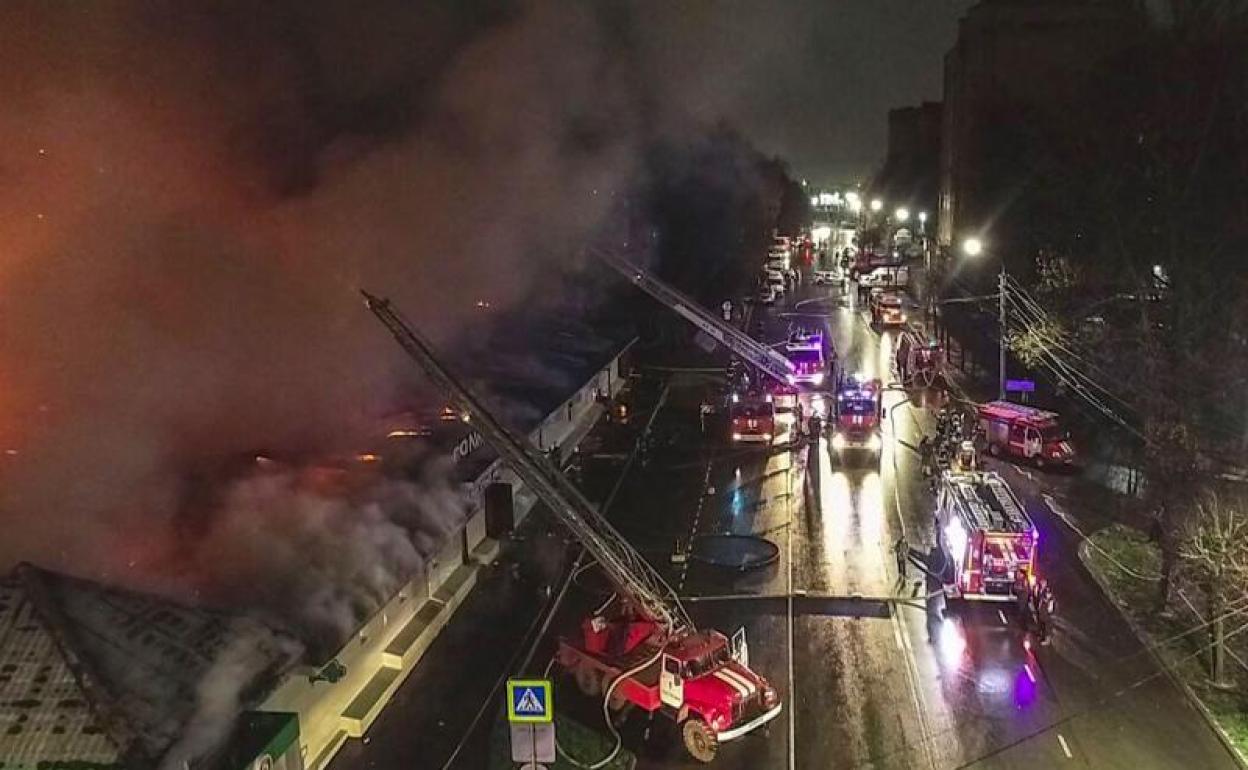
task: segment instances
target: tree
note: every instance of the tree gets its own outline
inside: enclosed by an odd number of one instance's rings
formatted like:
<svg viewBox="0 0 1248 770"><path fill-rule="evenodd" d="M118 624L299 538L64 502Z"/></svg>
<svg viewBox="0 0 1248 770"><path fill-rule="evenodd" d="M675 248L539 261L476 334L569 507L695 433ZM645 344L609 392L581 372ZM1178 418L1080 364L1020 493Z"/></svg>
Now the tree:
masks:
<svg viewBox="0 0 1248 770"><path fill-rule="evenodd" d="M1225 686L1225 617L1233 613L1227 611L1227 607L1241 602L1248 590L1248 501L1241 499L1229 500L1210 493L1196 503L1179 550L1184 560L1198 576L1205 595L1210 627L1210 679L1216 686Z"/></svg>

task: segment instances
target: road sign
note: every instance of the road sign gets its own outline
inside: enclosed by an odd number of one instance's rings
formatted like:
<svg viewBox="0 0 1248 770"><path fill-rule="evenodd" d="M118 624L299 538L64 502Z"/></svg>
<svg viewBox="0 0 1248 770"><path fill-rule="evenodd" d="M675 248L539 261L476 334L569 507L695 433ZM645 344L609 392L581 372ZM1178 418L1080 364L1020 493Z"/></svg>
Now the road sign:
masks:
<svg viewBox="0 0 1248 770"><path fill-rule="evenodd" d="M555 723L551 723L535 724L523 723L510 725L512 761L519 763L532 763L526 766L530 767L539 762L556 762Z"/></svg>
<svg viewBox="0 0 1248 770"><path fill-rule="evenodd" d="M550 680L508 679L507 686L508 721L512 723L550 723L553 719L552 685Z"/></svg>
<svg viewBox="0 0 1248 770"><path fill-rule="evenodd" d="M1021 380L1007 379L1005 385L1005 390L1012 392L1026 392L1030 393L1035 391L1035 382L1031 380Z"/></svg>

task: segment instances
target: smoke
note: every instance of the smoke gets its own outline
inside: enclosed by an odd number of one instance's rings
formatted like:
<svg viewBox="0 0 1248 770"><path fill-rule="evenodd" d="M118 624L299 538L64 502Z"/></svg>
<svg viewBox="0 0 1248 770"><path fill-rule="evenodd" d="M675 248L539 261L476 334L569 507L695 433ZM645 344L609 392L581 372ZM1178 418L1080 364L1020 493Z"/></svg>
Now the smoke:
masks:
<svg viewBox="0 0 1248 770"><path fill-rule="evenodd" d="M197 684L195 709L177 739L164 755L159 766L160 770L183 770L194 761L222 745L235 723L246 694L244 690L247 684L272 673L276 661L293 661L300 652L297 644L291 640L277 635L262 625L250 619L237 619L230 624L229 639Z"/></svg>
<svg viewBox="0 0 1248 770"><path fill-rule="evenodd" d="M534 291L574 295L576 305L593 305L603 278L551 281L635 191L650 145L677 136L737 89L728 83L673 76L711 11L704 7L679 26L685 41L654 31L680 15L662 4L472 1L456 2L285 0L188 3L183 0L104 0L67 4L10 0L0 10L0 292L0 570L20 560L194 603L250 610L297 633L315 659L333 650L428 560L463 521L464 509L445 463L417 457L418 473L391 473L345 461L376 440L377 417L418 401L410 365L358 301L359 287L390 297L444 349L470 351L492 323L509 323ZM219 742L254 676L267 641L244 635L203 679L197 715L170 756L174 764ZM505 368L547 388L574 386L544 359L508 349Z"/></svg>
<svg viewBox="0 0 1248 770"><path fill-rule="evenodd" d="M372 602L429 550L429 542L391 543L386 530L404 499L427 511L449 510L438 485L391 485L365 506L340 509L285 479L220 472L236 458L260 453L306 458L356 450L368 441L376 416L412 399L409 366L356 299L360 286L390 296L444 347L490 322L478 299L501 311L519 302L548 270L565 262L604 217L634 174L638 131L631 102L638 86L603 43L598 18L578 4L481 2L464 4L231 2L193 9L181 3L113 1L58 8L31 1L0 7L0 41L7 63L0 80L0 329L0 520L11 535L0 546L0 566L22 559L139 587L179 592L248 583L261 561L247 526L262 529L277 564L319 532L334 532L341 547L317 552L316 569L291 589L314 597L301 612L343 629L341 582L357 584ZM360 515L360 531L342 531L342 522Z"/></svg>

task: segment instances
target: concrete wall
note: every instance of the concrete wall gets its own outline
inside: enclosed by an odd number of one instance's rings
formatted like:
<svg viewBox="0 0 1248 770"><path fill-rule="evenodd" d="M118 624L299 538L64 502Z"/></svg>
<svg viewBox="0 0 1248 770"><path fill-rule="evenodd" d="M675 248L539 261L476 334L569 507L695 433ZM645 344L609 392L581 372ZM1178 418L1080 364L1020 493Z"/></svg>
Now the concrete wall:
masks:
<svg viewBox="0 0 1248 770"><path fill-rule="evenodd" d="M498 480L512 485L517 525L531 511L537 499L501 461L495 461L463 489L468 515L463 526L451 536L421 574L415 576L341 648L334 660L346 670L338 682L316 681L318 669L306 666L291 672L260 708L266 711L297 712L300 724L300 750L307 770L323 769L347 738L362 736L476 583L476 572L498 554L498 544L486 537L483 504L484 488ZM540 448L559 446L565 454L591 429L604 409L594 398L597 391L617 395L625 382L620 372L621 353L554 411L529 436Z"/></svg>

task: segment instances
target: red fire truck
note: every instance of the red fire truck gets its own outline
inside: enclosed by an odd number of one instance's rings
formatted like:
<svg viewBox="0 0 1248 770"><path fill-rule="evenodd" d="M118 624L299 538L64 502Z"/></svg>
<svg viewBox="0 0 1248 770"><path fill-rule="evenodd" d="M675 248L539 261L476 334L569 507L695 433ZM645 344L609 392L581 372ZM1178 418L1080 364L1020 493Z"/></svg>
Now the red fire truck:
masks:
<svg viewBox="0 0 1248 770"><path fill-rule="evenodd" d="M1060 426L1058 413L1003 401L994 401L978 406L978 420L986 440L989 453L995 456L1006 455L1030 460L1040 467L1073 465L1076 455L1068 433Z"/></svg>
<svg viewBox="0 0 1248 770"><path fill-rule="evenodd" d="M872 461L878 461L882 448L881 424L882 406L882 385L879 379L870 380L858 375L846 377L838 390L833 408L834 423L831 444L835 458L841 462L864 456Z"/></svg>
<svg viewBox="0 0 1248 770"><path fill-rule="evenodd" d="M880 328L901 326L905 325L907 318L902 299L899 295L889 292L873 293L870 298L870 309L873 325Z"/></svg>
<svg viewBox="0 0 1248 770"><path fill-rule="evenodd" d="M1038 548L1038 532L1021 503L1005 481L997 473L980 471L948 472L942 474L937 497L936 523L941 547L948 560L945 578L947 595L965 600L1014 601L1025 588L1033 574Z"/></svg>
<svg viewBox="0 0 1248 770"><path fill-rule="evenodd" d="M793 371L789 378L794 385L805 385L817 388L823 386L829 374L829 370L834 368L834 355L829 355L830 349L822 332L799 330L792 333L784 348L784 354L793 366Z"/></svg>
<svg viewBox="0 0 1248 770"><path fill-rule="evenodd" d="M730 436L733 443L748 442L759 442L771 445L775 435L775 408L774 399L771 393L754 390L748 390L743 392L733 391L729 397L728 409L730 425Z"/></svg>
<svg viewBox="0 0 1248 770"><path fill-rule="evenodd" d="M608 695L608 707L618 711L630 703L647 712L670 713L681 725L685 746L693 757L706 763L713 759L719 743L733 740L771 721L780 714L781 706L777 690L749 668L740 645L731 645L725 635L712 630L689 635L663 646L656 644L654 624L595 616L584 621L582 629L583 642L560 639L556 660L574 675L579 688L588 695Z"/></svg>

